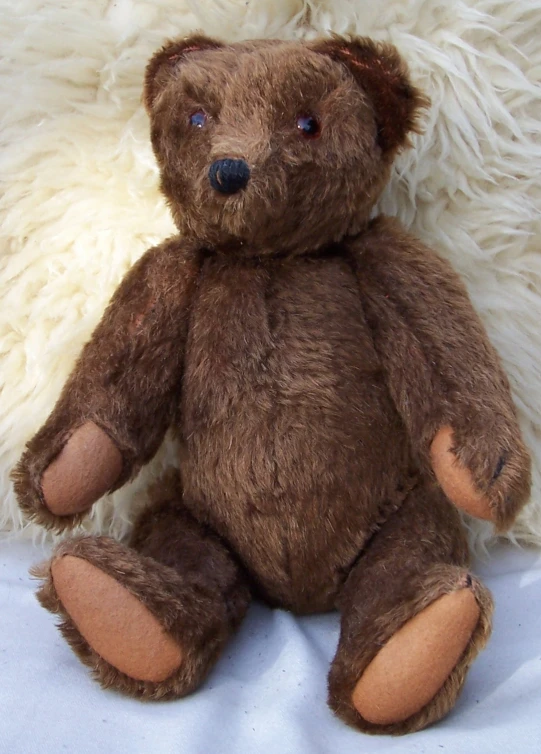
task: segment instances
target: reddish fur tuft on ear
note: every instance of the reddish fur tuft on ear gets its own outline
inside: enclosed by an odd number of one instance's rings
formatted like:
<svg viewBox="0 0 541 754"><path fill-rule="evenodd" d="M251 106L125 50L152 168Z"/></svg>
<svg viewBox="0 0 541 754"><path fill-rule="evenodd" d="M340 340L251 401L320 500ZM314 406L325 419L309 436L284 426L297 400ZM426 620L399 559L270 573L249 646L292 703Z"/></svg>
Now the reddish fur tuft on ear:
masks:
<svg viewBox="0 0 541 754"><path fill-rule="evenodd" d="M335 36L329 39L316 42L311 48L316 52L327 55L347 68L372 102L378 128L378 142L384 152L393 152L407 144L407 135L411 132L419 132L418 117L421 109L428 107L429 99L410 83L408 67L393 45L364 38L347 39L342 37Z"/></svg>
<svg viewBox="0 0 541 754"><path fill-rule="evenodd" d="M223 43L200 34L196 34L182 39L168 42L151 58L146 68L145 75L143 99L146 109L150 112L158 96L165 86L183 58L194 52L222 48Z"/></svg>

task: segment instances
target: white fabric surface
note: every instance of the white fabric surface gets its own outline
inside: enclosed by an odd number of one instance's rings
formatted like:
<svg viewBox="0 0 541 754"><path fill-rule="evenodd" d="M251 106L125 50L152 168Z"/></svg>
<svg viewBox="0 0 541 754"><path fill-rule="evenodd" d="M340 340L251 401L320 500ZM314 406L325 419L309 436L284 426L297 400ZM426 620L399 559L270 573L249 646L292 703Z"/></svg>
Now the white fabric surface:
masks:
<svg viewBox="0 0 541 754"><path fill-rule="evenodd" d="M352 730L333 717L326 705L326 672L338 638L338 615L329 615L298 619L289 614L257 605L253 606L241 630L203 687L190 697L176 702L142 703L100 689L54 628L54 618L39 606L34 597L35 585L26 573L29 566L47 555L28 543L0 542L0 547L0 754L217 754L345 754L379 752L442 754L540 754L541 742L541 552L500 548L489 563L478 564L477 569L492 590L496 601L495 625L492 640L471 671L464 691L453 713L432 728L406 737L370 737Z"/></svg>

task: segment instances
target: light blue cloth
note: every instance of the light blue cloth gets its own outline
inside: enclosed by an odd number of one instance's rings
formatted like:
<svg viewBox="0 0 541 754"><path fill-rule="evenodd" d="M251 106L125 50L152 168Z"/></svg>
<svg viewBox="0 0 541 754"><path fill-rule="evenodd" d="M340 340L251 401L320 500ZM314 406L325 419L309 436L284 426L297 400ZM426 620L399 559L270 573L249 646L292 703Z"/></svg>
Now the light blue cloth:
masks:
<svg viewBox="0 0 541 754"><path fill-rule="evenodd" d="M541 754L541 553L500 548L491 562L477 568L494 594L497 605L494 634L487 650L480 656L470 674L465 689L453 713L432 728L403 738L370 737L352 730L332 716L326 705L326 674L337 640L339 627L337 614L298 619L286 613L254 605L240 632L202 688L191 697L175 702L141 703L101 689L64 642L54 626L55 619L38 605L27 568L45 557L43 551L26 543L13 544L0 541L0 754L278 754L354 754L385 751L411 754Z"/></svg>

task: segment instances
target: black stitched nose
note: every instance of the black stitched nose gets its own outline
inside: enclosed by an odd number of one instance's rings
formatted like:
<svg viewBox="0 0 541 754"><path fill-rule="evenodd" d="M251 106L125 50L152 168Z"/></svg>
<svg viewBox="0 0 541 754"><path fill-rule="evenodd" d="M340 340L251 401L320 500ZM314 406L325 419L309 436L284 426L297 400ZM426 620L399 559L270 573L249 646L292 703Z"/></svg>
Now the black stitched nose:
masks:
<svg viewBox="0 0 541 754"><path fill-rule="evenodd" d="M212 187L219 192L226 194L233 194L244 188L247 184L250 177L250 170L246 162L241 159L222 159L214 162L209 169L209 179Z"/></svg>

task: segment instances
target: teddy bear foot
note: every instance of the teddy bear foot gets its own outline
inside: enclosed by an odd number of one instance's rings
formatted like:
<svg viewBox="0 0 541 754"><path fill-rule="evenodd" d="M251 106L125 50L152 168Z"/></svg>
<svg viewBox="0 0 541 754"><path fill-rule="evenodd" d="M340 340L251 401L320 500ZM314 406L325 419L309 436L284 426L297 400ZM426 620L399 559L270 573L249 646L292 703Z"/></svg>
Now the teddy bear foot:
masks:
<svg viewBox="0 0 541 754"><path fill-rule="evenodd" d="M405 601L397 602L384 614L376 608L371 616L369 601L356 601L360 609L343 613L343 628L338 650L329 675L329 703L333 711L354 727L366 733L399 735L420 730L442 718L452 709L464 684L469 668L490 635L492 606L490 594L483 584L461 567L437 564L425 574L418 574L419 586ZM350 585L362 597L358 582ZM389 602L389 594L383 594L383 600Z"/></svg>
<svg viewBox="0 0 541 754"><path fill-rule="evenodd" d="M165 632L159 621L143 603L140 599L113 577L83 558L70 555L65 555L54 559L51 565L51 578L59 601L82 636L98 656L121 672L135 680L156 683L165 681L180 667L184 653L173 638Z"/></svg>
<svg viewBox="0 0 541 754"><path fill-rule="evenodd" d="M490 636L493 605L490 592L469 570L469 553L459 514L437 486L427 482L413 489L400 508L385 524L350 572L340 595L338 605L341 612L341 633L336 654L329 672L329 706L341 719L364 733L400 735L420 730L443 718L453 707L464 684L470 667Z"/></svg>
<svg viewBox="0 0 541 754"><path fill-rule="evenodd" d="M433 701L444 686L449 686L449 693L453 693L458 686L462 670L461 658L469 645L480 617L480 608L471 589L466 587L441 596L408 621L396 632L368 665L355 687L352 696L353 705L364 720L376 725L390 725L403 722L417 713Z"/></svg>
<svg viewBox="0 0 541 754"><path fill-rule="evenodd" d="M32 573L43 580L37 599L50 611L61 616L60 630L79 658L90 667L98 681L106 688L114 688L135 697L147 699L164 699L182 697L198 686L212 666L229 632L219 622L221 612L216 596L202 584L196 573L181 575L174 570L106 537L79 537L61 544L49 562Z"/></svg>

